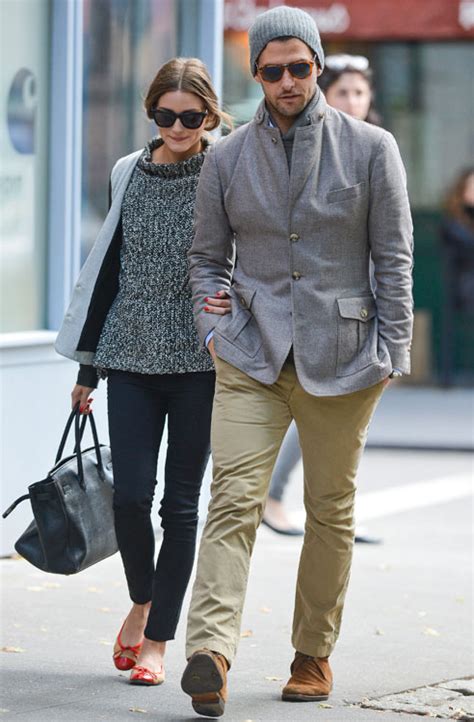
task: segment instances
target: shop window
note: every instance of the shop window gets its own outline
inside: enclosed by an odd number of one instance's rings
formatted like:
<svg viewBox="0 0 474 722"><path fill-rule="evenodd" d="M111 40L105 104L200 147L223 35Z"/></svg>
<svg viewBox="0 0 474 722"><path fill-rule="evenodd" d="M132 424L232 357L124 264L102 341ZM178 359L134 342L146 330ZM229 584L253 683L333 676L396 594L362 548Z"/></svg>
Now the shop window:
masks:
<svg viewBox="0 0 474 722"><path fill-rule="evenodd" d="M82 193L82 222L81 255L82 261L86 258L106 214L108 205L108 185L111 169L118 158L142 147L155 132L155 126L148 121L143 110L143 97L159 66L176 54L177 38L177 8L172 0L84 0L84 43Z"/></svg>
<svg viewBox="0 0 474 722"><path fill-rule="evenodd" d="M41 329L45 324L45 272L47 256L48 160L49 51L50 43L50 2L46 0L2 0L0 4L0 43L1 47L0 102L0 280L1 293L0 318L0 332L14 332Z"/></svg>

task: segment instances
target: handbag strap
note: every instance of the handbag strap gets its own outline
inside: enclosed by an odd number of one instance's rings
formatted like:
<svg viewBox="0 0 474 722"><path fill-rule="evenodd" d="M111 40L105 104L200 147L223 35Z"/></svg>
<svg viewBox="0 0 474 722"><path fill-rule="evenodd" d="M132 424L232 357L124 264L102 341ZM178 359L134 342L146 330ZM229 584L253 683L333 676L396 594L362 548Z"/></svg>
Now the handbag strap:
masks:
<svg viewBox="0 0 474 722"><path fill-rule="evenodd" d="M83 469L81 445L82 437L80 419L80 415L78 408L75 412L75 434L76 440L75 453L77 458L78 476L79 484L84 490L86 489ZM92 411L88 411L90 412L85 417L85 419L89 418L90 425L93 438L97 461L98 472L101 479L104 480L105 476L101 454L99 441L95 422Z"/></svg>
<svg viewBox="0 0 474 722"><path fill-rule="evenodd" d="M59 446L56 456L55 461L55 465L62 458L64 450L71 427L72 424L79 410L79 402L71 412L68 418ZM87 415L84 415L82 419L80 430L80 439L82 440L87 420ZM77 448L75 446L74 453L77 453Z"/></svg>
<svg viewBox="0 0 474 722"><path fill-rule="evenodd" d="M22 502L28 499L30 499L30 495L29 494L25 494L16 499L10 506L2 515L2 518L6 519L8 515Z"/></svg>

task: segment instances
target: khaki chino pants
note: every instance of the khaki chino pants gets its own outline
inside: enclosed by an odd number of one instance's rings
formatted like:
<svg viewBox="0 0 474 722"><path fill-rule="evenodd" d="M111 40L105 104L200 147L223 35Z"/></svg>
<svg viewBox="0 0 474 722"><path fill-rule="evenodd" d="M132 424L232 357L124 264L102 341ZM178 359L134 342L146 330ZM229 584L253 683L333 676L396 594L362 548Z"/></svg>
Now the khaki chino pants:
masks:
<svg viewBox="0 0 474 722"><path fill-rule="evenodd" d="M304 500L307 516L297 581L292 640L295 649L307 655L323 657L331 654L338 636L351 563L354 531L353 515L356 473L365 442L369 423L384 387L384 383L347 395L328 397L316 397L306 392L298 381L293 363L287 361L276 384L265 386L219 358L216 363L217 378L212 420L211 441L213 461L212 497L199 551L197 571L188 618L186 654L188 658L198 649L206 648L223 654L231 664L237 648L251 556L258 526L261 520L273 468L281 443L293 417L298 429L304 465Z"/></svg>

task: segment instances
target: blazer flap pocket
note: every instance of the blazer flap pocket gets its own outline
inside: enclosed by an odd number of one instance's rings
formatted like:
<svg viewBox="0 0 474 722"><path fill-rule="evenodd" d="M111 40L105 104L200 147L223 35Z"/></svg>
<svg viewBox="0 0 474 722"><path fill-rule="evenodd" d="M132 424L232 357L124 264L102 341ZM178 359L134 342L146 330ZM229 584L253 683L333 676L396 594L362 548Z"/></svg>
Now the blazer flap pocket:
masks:
<svg viewBox="0 0 474 722"><path fill-rule="evenodd" d="M252 302L256 292L256 289L250 289L244 288L240 286L233 285L230 289L234 292L231 294L234 298L237 305L241 308L248 310L251 308Z"/></svg>
<svg viewBox="0 0 474 722"><path fill-rule="evenodd" d="M336 299L339 309L339 314L344 318L354 319L359 321L366 322L376 316L376 306L374 298L371 296L365 296L361 297L357 297Z"/></svg>
<svg viewBox="0 0 474 722"><path fill-rule="evenodd" d="M355 185L334 190L327 193L327 202L330 203L347 200L358 197L364 194L366 190L367 185L365 181L363 181Z"/></svg>

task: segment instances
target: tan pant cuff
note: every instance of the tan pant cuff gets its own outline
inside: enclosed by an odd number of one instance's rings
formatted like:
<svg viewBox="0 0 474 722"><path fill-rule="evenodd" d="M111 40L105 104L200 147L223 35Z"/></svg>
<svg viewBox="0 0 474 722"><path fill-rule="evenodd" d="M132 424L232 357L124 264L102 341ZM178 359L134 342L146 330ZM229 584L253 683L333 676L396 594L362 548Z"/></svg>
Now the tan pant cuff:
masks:
<svg viewBox="0 0 474 722"><path fill-rule="evenodd" d="M295 647L295 650L301 653L312 657L323 658L330 656L334 649L334 644L323 643L313 642L307 640L299 644L293 642L293 646Z"/></svg>
<svg viewBox="0 0 474 722"><path fill-rule="evenodd" d="M186 649L186 657L188 661L195 652L205 649L223 655L227 661L229 670L231 666L235 655L235 651L221 642L220 640L210 639L197 646L195 645L191 647L187 646Z"/></svg>

